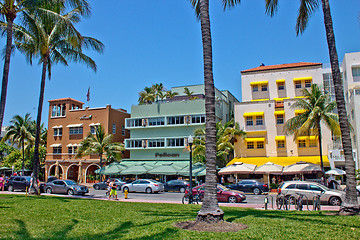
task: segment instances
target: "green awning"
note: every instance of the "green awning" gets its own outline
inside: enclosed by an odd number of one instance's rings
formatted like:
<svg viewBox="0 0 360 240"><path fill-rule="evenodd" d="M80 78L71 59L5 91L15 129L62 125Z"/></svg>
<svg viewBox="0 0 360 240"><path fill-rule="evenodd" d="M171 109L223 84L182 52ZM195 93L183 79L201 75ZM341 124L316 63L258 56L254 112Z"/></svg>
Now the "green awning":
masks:
<svg viewBox="0 0 360 240"><path fill-rule="evenodd" d="M147 172L153 168L153 167L146 164L141 164L143 165L138 165L132 166L120 172L122 173L119 174L124 175L139 175L149 173Z"/></svg>
<svg viewBox="0 0 360 240"><path fill-rule="evenodd" d="M202 176L206 175L206 166L204 164L200 163L194 163L192 169L192 175L195 176ZM189 176L189 166L187 166L181 170L178 174L184 176Z"/></svg>
<svg viewBox="0 0 360 240"><path fill-rule="evenodd" d="M149 174L166 175L177 175L178 173L182 168L183 167L175 166L177 165L170 163L172 164L157 165L152 169L148 171Z"/></svg>

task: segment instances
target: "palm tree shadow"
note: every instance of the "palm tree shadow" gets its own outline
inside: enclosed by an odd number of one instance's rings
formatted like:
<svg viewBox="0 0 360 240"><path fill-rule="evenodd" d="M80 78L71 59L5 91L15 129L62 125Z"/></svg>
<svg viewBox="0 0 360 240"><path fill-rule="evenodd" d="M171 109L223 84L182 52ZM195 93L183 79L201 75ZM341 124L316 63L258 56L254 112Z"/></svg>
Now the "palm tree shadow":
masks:
<svg viewBox="0 0 360 240"><path fill-rule="evenodd" d="M32 239L27 229L25 223L21 220L17 219L13 220L18 224L19 228L19 230L15 231L15 233L19 238L20 239Z"/></svg>

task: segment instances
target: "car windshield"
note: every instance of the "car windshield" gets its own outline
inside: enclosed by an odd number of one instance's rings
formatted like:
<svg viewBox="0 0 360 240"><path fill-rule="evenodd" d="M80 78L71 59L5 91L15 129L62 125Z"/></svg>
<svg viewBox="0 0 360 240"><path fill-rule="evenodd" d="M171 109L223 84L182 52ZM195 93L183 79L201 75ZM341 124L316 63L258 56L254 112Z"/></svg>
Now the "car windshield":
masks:
<svg viewBox="0 0 360 240"><path fill-rule="evenodd" d="M64 182L68 185L76 185L77 183L71 180L64 180Z"/></svg>
<svg viewBox="0 0 360 240"><path fill-rule="evenodd" d="M27 177L23 177L27 180L26 181L30 182L31 178L30 176L25 176Z"/></svg>
<svg viewBox="0 0 360 240"><path fill-rule="evenodd" d="M149 181L153 183L158 183L156 184L161 183L155 180L150 179Z"/></svg>

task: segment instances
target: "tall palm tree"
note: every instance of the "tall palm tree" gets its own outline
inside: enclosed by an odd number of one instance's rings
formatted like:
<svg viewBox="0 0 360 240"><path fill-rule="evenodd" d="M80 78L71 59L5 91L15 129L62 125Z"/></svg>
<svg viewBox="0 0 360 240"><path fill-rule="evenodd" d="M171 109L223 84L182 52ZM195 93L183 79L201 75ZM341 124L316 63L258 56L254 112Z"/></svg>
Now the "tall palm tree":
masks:
<svg viewBox="0 0 360 240"><path fill-rule="evenodd" d="M14 22L18 15L19 14L26 10L32 10L36 9L41 8L43 3L48 3L57 4L57 6L63 9L67 6L77 7L82 15L86 16L90 14L90 7L86 0L22 0L0 0L0 15L4 17L5 21L6 31L6 43L5 58L3 72L0 101L0 129L1 129L3 121L5 109L8 82L11 56L13 40L13 28Z"/></svg>
<svg viewBox="0 0 360 240"><path fill-rule="evenodd" d="M329 94L324 94L323 92L317 84L312 84L310 91L307 89L303 90L304 99L299 99L290 107L293 108L300 109L304 110L304 112L286 121L284 130L286 134L294 134L294 139L300 136L309 136L312 132L318 137L319 147L319 153L321 164L322 175L325 180L325 174L323 161L322 146L321 123L324 123L331 131L333 135L340 136L340 128L339 124L338 115L333 113L333 111L336 107L336 102L330 100Z"/></svg>
<svg viewBox="0 0 360 240"><path fill-rule="evenodd" d="M112 134L106 134L104 129L100 124L95 130L95 134L89 133L87 137L82 141L81 145L78 149L75 157L80 158L88 155L95 154L99 156L100 163L100 167L103 168L103 156L105 153L107 161L111 159L120 160L122 157L122 153L125 149L123 144L112 141Z"/></svg>
<svg viewBox="0 0 360 240"><path fill-rule="evenodd" d="M170 90L169 89L166 93L166 98L172 99L173 98L179 94L177 92L173 92Z"/></svg>
<svg viewBox="0 0 360 240"><path fill-rule="evenodd" d="M34 137L31 132L31 118L29 113L27 113L24 118L19 115L14 116L12 120L10 122L12 125L7 128L6 131L5 135L2 139L1 142L5 142L5 141L10 139L12 143L12 145L16 143L17 144L21 147L22 155L22 175L24 175L25 163L25 150L28 146L32 144L34 140Z"/></svg>
<svg viewBox="0 0 360 240"><path fill-rule="evenodd" d="M203 51L204 73L205 97L206 127L206 144L206 177L204 197L202 207L198 213L197 217L197 221L216 222L223 220L224 212L219 208L217 198L216 171L216 130L215 107L215 92L213 76L212 48L209 9L209 0L190 0L191 5L195 9L196 15L200 21L201 27ZM241 0L222 0L224 8L232 6Z"/></svg>
<svg viewBox="0 0 360 240"><path fill-rule="evenodd" d="M39 62L42 66L42 72L37 119L34 156L33 174L37 179L39 168L39 148L41 131L40 127L41 123L41 117L44 97L46 74L50 79L52 65L60 62L66 66L68 65L68 61L80 62L85 64L96 72L97 66L93 59L83 53L83 49L92 49L98 52L102 53L104 47L102 43L94 38L82 36L73 25L80 21L80 11L77 7L68 13L56 12L62 17L53 17L43 14L32 14L24 11L24 26L16 26L14 34L16 47L23 53L32 65L33 58L39 58Z"/></svg>
<svg viewBox="0 0 360 240"><path fill-rule="evenodd" d="M184 92L187 96L189 100L194 100L196 97L191 96L195 93L192 91L190 91L190 89L186 87L184 87Z"/></svg>
<svg viewBox="0 0 360 240"><path fill-rule="evenodd" d="M139 104L152 104L156 99L156 94L154 90L154 88L150 87L145 87L144 90L139 93L139 98L138 100Z"/></svg>
<svg viewBox="0 0 360 240"><path fill-rule="evenodd" d="M353 158L353 153L350 134L350 128L347 116L345 102L343 85L341 79L338 57L336 46L329 0L301 0L297 18L296 29L297 34L302 33L306 28L310 17L319 6L321 1L323 13L326 36L331 66L337 107L338 111L342 143L345 160L345 166L347 174L346 189L346 195L340 211L343 212L360 212L359 204L357 199L357 195L355 175L355 164ZM265 0L266 4L266 11L269 15L274 16L278 8L278 0Z"/></svg>

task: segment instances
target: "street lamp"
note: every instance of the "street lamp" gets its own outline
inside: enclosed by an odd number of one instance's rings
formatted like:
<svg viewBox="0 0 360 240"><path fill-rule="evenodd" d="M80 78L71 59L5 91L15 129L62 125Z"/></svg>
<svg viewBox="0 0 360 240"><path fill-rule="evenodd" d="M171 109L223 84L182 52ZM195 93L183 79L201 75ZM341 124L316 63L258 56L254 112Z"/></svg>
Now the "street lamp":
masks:
<svg viewBox="0 0 360 240"><path fill-rule="evenodd" d="M189 197L189 204L191 204L193 199L192 192L192 187L193 189L192 184L192 149L193 141L193 137L190 135L188 138L188 142L190 149L190 157L189 174L190 185L189 188L190 186Z"/></svg>

